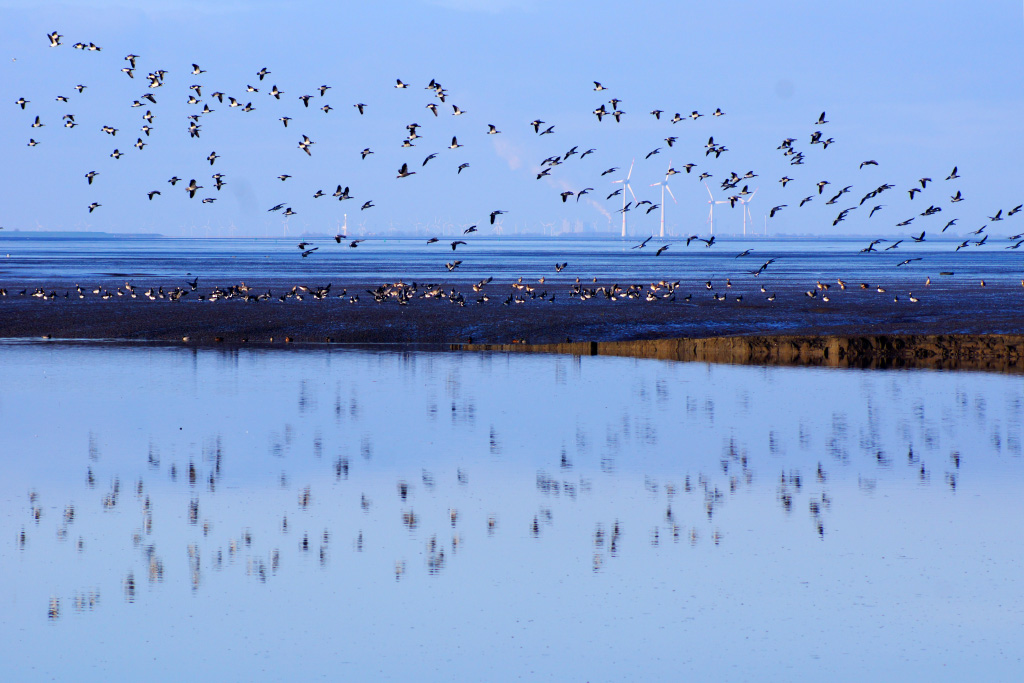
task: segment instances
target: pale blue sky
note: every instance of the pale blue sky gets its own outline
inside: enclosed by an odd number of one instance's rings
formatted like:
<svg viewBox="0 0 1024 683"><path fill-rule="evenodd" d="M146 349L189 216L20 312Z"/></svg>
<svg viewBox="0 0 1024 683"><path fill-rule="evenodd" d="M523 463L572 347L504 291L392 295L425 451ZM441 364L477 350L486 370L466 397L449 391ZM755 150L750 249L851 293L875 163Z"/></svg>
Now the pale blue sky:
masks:
<svg viewBox="0 0 1024 683"><path fill-rule="evenodd" d="M380 3L148 2L91 2L1 2L0 117L4 191L0 222L6 229L84 229L181 235L192 224L245 234L281 234L282 218L265 210L281 201L294 209L289 232L333 232L344 214L370 232L392 229L436 233L438 224L486 224L491 210L504 209L506 231L576 224L618 234L621 199L604 200L635 157L632 185L640 199L661 200L655 184L669 166L698 165L669 179L679 204L669 203L665 220L671 234L707 233L708 194L695 175L707 170L716 199L727 197L717 186L729 173L753 171L751 213L759 228L772 205L788 204L768 225L774 233L936 234L949 219L958 218L957 230L971 230L1024 201L1019 160L1024 156L1024 21L1021 2L731 2L561 2L449 0ZM582 160L576 155L536 181L540 161L573 148L598 150ZM837 214L886 181L896 187L832 227ZM657 230L659 212L629 211L631 234ZM590 111L613 97L621 98L622 122L598 121ZM740 209L716 211L716 233L738 232L742 225ZM804 166L792 166L776 147L788 136L807 157ZM187 117L205 104L215 111L201 118L201 138L189 139ZM1024 212L988 229L996 235L1024 232ZM173 175L205 186L194 199L165 181ZM209 97L218 90L256 108L247 114ZM164 87L148 90L145 75L156 69L168 70ZM560 191L594 188L581 202L561 203ZM443 105L424 86L434 77L449 91ZM708 136L729 149L717 159L703 155ZM936 181L911 202L906 192L923 176ZM134 80L121 73L128 52L140 55ZM537 136L528 123L537 117L555 127L553 135ZM422 124L413 149L400 147L412 122ZM350 187L354 200L340 203L329 196L338 184ZM827 150L808 141L815 129L836 140ZM705 117L671 124L669 117L697 109ZM187 105L191 84L202 84L202 104ZM149 138L139 132L147 109L156 117ZM309 158L296 146L304 134L316 143ZM147 92L159 101L136 109L130 104ZM63 46L50 49L45 33L63 33ZM824 202L848 184L852 190L831 207ZM77 41L102 45L103 52L74 50ZM74 113L78 128L61 127L64 113ZM214 191L214 172L225 174L225 189ZM266 94L275 83L285 93L279 102ZM395 178L404 161L417 175ZM943 212L922 218L919 214L934 203ZM260 83L255 74L263 66L273 73ZM90 187L83 175L93 169L100 174ZM967 200L957 205L948 201L958 189ZM100 131L104 124L120 129L115 138ZM148 144L141 152L132 146L140 134ZM875 203L886 205L869 220L866 214ZM777 182L782 174L795 178L785 189ZM944 181L955 164L962 178ZM220 157L212 168L205 158L214 150ZM823 109L830 123L814 126ZM297 96L315 95L306 109ZM448 150L453 134L464 147ZM207 73L190 75L193 61ZM436 119L424 106L439 103ZM815 183L831 182L819 197ZM452 117L453 102L467 113ZM351 105L366 102L364 117ZM647 112L664 109L660 122ZM857 169L868 158L880 165ZM37 114L46 127L31 128ZM394 89L396 77L411 87ZM502 134L485 135L490 123ZM376 153L361 161L365 146ZM323 98L315 88L331 85Z"/></svg>

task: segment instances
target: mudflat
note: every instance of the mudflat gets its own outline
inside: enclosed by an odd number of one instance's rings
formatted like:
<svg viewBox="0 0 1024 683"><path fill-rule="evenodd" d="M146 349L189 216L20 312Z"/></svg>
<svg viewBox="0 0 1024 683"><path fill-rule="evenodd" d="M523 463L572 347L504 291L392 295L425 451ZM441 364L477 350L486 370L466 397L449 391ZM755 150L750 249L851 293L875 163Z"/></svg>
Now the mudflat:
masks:
<svg viewBox="0 0 1024 683"><path fill-rule="evenodd" d="M402 303L393 295L375 299L380 283L334 282L328 294L318 299L307 293L280 299L295 286L276 279L247 282L248 295L210 299L210 292L228 290L238 282L205 283L195 292L177 282L148 284L152 299L137 285L134 298L123 288L124 280L101 283L79 293L71 282L0 283L7 295L0 296L0 337L181 342L186 336L191 343L273 343L284 342L371 344L542 344L749 336L814 336L1015 334L1024 330L1024 288L1005 282L985 285L951 281L914 288L912 303L907 286L882 292L853 285L822 290L798 282L778 282L766 294L750 283L708 290L703 281L682 282L670 295L663 290L648 296L646 287L634 296L601 294L585 299L573 295L574 282L570 279L537 285L529 293L517 282L491 282L475 293L470 282L451 280L429 292L422 285ZM174 288L186 290L176 301L165 296ZM587 283L593 289L612 283Z"/></svg>

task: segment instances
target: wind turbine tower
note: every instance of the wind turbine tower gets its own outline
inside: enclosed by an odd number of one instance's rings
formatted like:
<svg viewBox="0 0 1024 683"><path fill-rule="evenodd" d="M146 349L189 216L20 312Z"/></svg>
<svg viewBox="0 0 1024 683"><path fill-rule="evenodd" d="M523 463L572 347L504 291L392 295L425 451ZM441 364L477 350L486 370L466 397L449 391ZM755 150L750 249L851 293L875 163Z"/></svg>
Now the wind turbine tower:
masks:
<svg viewBox="0 0 1024 683"><path fill-rule="evenodd" d="M675 203L678 203L668 184L668 178L672 173L669 172L673 171L671 162L664 178L661 182L651 184L651 186L661 186L661 202L660 207L661 211L660 222L660 237L665 238L665 199L664 199L666 189Z"/></svg>
<svg viewBox="0 0 1024 683"><path fill-rule="evenodd" d="M752 216L749 210L748 204L753 198L759 188L756 188L754 192L749 195L749 197L743 198L741 197L738 201L742 204L743 218L743 235L746 236L747 223L747 219L750 218L751 226L753 230L753 225Z"/></svg>
<svg viewBox="0 0 1024 683"><path fill-rule="evenodd" d="M635 163L635 157L632 162L627 176L623 179L612 181L614 183L622 183L623 187L621 189L623 201L622 216L622 222L621 237L626 238L626 190L628 189L629 193L633 198L634 203L637 200L629 182L632 170Z"/></svg>
<svg viewBox="0 0 1024 683"><path fill-rule="evenodd" d="M706 182L705 181L705 186L709 194L709 216L708 221L710 228L710 234L713 235L713 209L715 204L726 204L731 203L727 200L714 200L713 196Z"/></svg>

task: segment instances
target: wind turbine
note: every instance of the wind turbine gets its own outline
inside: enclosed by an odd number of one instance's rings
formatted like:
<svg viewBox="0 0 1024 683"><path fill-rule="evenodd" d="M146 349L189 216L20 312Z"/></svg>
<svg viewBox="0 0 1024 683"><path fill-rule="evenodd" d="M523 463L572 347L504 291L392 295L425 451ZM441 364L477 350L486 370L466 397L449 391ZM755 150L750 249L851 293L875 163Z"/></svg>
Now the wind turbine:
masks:
<svg viewBox="0 0 1024 683"><path fill-rule="evenodd" d="M633 202L637 201L634 193L629 182L632 170L635 163L635 157L632 162L627 176L623 179L612 181L614 183L623 183L622 194L623 201L622 218L622 238L626 238L626 194L625 190L628 189L630 194L633 198Z"/></svg>
<svg viewBox="0 0 1024 683"><path fill-rule="evenodd" d="M661 186L661 202L660 206L661 210L660 225L660 237L665 238L665 223L664 219L665 205L665 191L667 190L675 203L678 203L668 184L669 173L667 171L664 179L660 182L651 184L651 186ZM670 161L669 170L672 170L672 165Z"/></svg>
<svg viewBox="0 0 1024 683"><path fill-rule="evenodd" d="M753 225L752 216L749 210L748 204L753 198L759 188L756 188L754 192L750 194L750 196L745 199L741 197L738 201L742 204L743 218L743 235L746 235L747 218L750 217L752 227Z"/></svg>
<svg viewBox="0 0 1024 683"><path fill-rule="evenodd" d="M713 235L713 209L715 204L725 204L730 203L729 200L714 200L713 196L706 182L705 181L705 186L709 194L709 215L708 222L710 226L710 234Z"/></svg>

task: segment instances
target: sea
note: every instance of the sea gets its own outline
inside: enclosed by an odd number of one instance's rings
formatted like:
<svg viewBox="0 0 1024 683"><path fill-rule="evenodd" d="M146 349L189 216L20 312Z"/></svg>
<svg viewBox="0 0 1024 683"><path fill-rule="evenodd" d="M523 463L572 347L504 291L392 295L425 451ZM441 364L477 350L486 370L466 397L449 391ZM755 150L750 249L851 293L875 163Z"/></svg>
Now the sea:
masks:
<svg viewBox="0 0 1024 683"><path fill-rule="evenodd" d="M338 242L330 236L298 238L168 238L156 236L92 236L66 232L54 237L43 232L0 233L0 284L58 279L74 280L131 277L175 280L188 276L232 280L258 277L279 279L314 276L385 282L398 280L425 282L491 277L505 279L545 277L554 281L584 277L641 282L672 277L752 277L760 268L761 281L776 278L807 280L838 276L875 282L947 277L970 280L987 278L993 282L1020 280L1024 267L1024 252L1008 249L1015 243L1002 238L956 251L960 238L934 239L919 243L907 238L891 250L896 238L875 244L872 252L861 252L873 240L866 237L718 238L710 248L698 240L650 238L629 239L543 238L502 238L450 235L432 244L421 238L346 238ZM460 260L459 268L449 271L444 264ZM301 252L313 248L317 250L304 259ZM666 245L670 248L655 257L658 248ZM569 264L558 273L555 264Z"/></svg>
<svg viewBox="0 0 1024 683"><path fill-rule="evenodd" d="M1024 538L1015 530L1024 512L1024 385L1018 375L980 372L741 366L610 357L439 352L404 348L210 348L6 340L0 343L0 568L0 658L6 680L132 680L142 677L215 680L620 681L651 680L1016 680L1024 658ZM631 242L591 240L479 240L457 248L463 274L437 267L454 256L446 243L370 238L354 247L328 239L310 240L322 249L303 259L293 240L17 238L0 239L0 285L118 278L247 280L308 277L376 280L595 276L629 281L735 273L776 258L763 274L815 279L846 269L852 278L903 277L1021 279L1016 251L985 247L957 252L947 243L906 244L888 253L858 253L868 240L724 240L711 247L675 242L659 257ZM925 260L897 268L893 261L919 256Z"/></svg>

